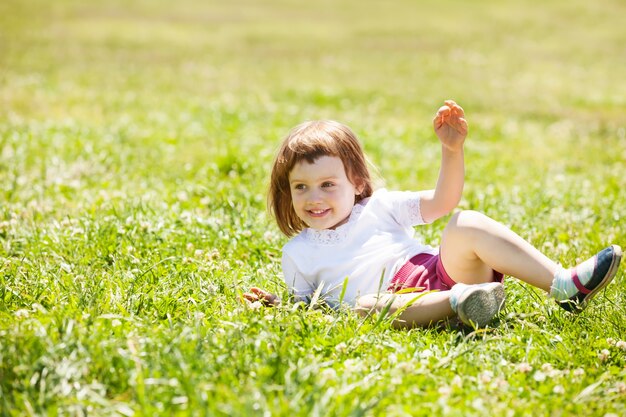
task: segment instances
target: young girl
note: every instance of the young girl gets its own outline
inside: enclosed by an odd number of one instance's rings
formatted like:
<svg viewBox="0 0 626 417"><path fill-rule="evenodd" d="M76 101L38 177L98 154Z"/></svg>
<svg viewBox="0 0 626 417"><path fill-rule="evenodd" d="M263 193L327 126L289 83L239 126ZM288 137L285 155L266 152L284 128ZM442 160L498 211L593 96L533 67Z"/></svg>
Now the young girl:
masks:
<svg viewBox="0 0 626 417"><path fill-rule="evenodd" d="M453 101L446 101L434 118L434 130L442 145L441 169L435 189L421 192L374 191L364 154L357 138L348 127L333 121L306 122L294 128L284 140L273 165L268 203L281 231L292 239L283 247L282 264L285 282L296 300L308 300L318 289L328 305L335 306L341 301L352 304L362 316L391 304L390 313L404 308L394 325L408 327L429 325L457 314L464 323L486 326L498 312L504 302L503 275L510 275L544 290L568 311L579 312L592 297L614 278L621 258L621 248L614 244L574 268L564 269L505 226L478 212L462 211L454 214L445 227L439 249L424 245L413 238L413 226L430 223L452 211L460 200L464 184L464 143L468 130L463 109ZM259 301L269 304L278 304L278 297L259 288L253 288L243 296L250 302ZM430 291L418 298L407 291Z"/></svg>

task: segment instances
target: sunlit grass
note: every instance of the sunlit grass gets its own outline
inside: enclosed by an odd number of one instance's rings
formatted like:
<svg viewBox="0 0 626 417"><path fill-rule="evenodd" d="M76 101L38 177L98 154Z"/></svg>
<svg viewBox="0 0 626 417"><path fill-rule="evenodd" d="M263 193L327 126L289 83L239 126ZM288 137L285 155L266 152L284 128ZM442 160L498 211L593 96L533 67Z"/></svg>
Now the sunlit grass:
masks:
<svg viewBox="0 0 626 417"><path fill-rule="evenodd" d="M249 309L239 302L240 293L253 284L286 295L280 275L280 247L286 242L264 210L269 165L279 140L294 125L306 119L333 117L353 127L389 189L432 188L437 178L440 150L429 121L443 99L454 98L465 107L471 127L466 147L467 181L460 208L480 210L508 225L564 266L579 262L611 242L624 246L626 86L619 77L626 72L624 5L618 1L479 2L329 2L266 1L202 2L196 0L111 2L10 0L0 3L0 360L0 415L459 415L623 415L626 411L626 337L623 271L581 316L569 315L538 291L507 278L507 305L495 328L474 332L451 327L395 331L387 320L361 319L345 309L337 312L286 305L277 309ZM437 245L444 221L417 230L426 242Z"/></svg>

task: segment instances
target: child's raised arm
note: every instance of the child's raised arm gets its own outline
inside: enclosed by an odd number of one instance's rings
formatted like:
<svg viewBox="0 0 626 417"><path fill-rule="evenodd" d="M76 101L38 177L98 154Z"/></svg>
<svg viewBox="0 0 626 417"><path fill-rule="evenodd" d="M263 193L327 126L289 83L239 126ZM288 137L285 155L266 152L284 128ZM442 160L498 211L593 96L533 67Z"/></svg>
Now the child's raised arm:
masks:
<svg viewBox="0 0 626 417"><path fill-rule="evenodd" d="M435 190L426 191L422 193L420 206L423 219L427 222L431 222L451 212L458 204L461 198L464 184L464 160L463 145L468 132L468 124L464 117L464 110L452 100L447 100L444 105L438 111L433 121L434 130L442 145L442 161L439 176Z"/></svg>

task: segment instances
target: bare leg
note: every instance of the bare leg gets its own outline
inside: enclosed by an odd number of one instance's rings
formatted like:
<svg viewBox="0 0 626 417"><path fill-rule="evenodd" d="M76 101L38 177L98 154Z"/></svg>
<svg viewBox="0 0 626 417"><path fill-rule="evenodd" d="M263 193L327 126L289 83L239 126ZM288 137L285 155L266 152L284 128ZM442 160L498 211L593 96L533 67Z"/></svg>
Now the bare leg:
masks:
<svg viewBox="0 0 626 417"><path fill-rule="evenodd" d="M419 296L415 302L403 311L393 323L393 327L400 328L426 327L456 315L451 308L449 299L450 291L441 291L439 292L433 292L420 295L419 293L394 294L389 293L364 295L358 299L355 309L358 314L365 316L372 311L381 311L393 299L389 314L393 314Z"/></svg>
<svg viewBox="0 0 626 417"><path fill-rule="evenodd" d="M505 226L482 214L474 211L463 211L453 215L443 234L440 250L442 263L450 276L457 282L472 284L492 281L494 270L514 277L549 292L558 265L547 257L518 235Z"/></svg>

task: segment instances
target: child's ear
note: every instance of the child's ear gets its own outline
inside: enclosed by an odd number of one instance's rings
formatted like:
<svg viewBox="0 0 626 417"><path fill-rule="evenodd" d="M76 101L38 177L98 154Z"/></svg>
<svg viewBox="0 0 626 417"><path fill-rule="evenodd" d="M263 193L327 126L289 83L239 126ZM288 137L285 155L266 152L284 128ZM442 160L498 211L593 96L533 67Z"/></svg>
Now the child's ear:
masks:
<svg viewBox="0 0 626 417"><path fill-rule="evenodd" d="M355 187L356 191L355 195L361 195L364 190L365 186L364 181L360 180L358 180Z"/></svg>

